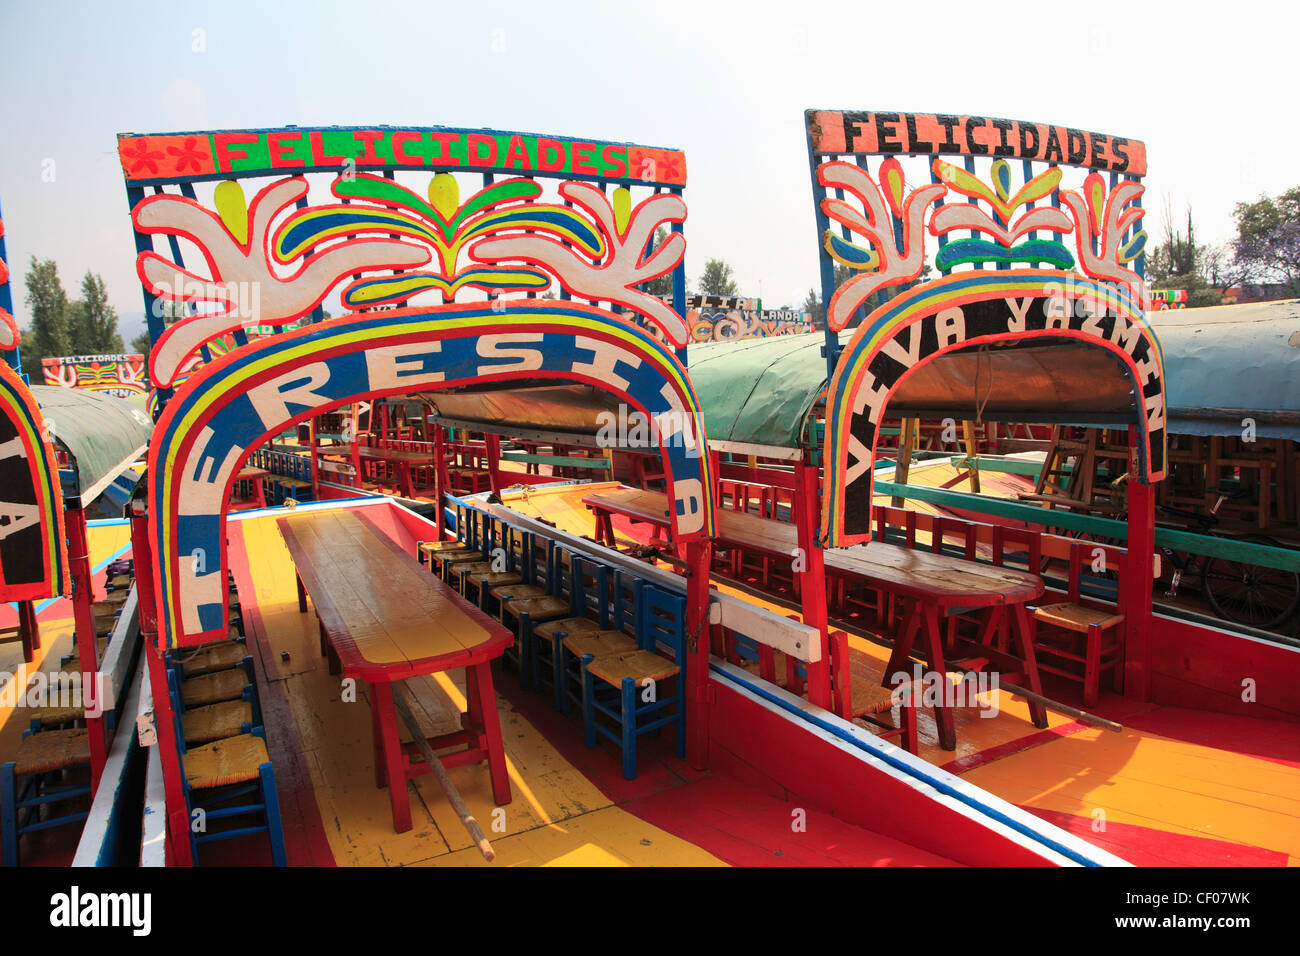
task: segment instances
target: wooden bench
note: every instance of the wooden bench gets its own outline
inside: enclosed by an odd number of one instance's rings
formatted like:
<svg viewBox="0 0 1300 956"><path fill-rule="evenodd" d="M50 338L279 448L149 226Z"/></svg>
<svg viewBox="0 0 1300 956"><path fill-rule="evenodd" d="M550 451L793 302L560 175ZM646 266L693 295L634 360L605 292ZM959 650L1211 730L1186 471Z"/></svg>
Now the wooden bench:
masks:
<svg viewBox="0 0 1300 956"><path fill-rule="evenodd" d="M276 521L296 566L300 584L313 601L321 630L322 652L331 655L331 670L369 683L374 731L377 786L389 785L395 829L401 833L412 827L406 780L434 771L427 763L413 761L419 752L417 744L401 744L395 707L393 682L465 667L468 712L462 716L463 730L427 740L434 750L465 744L465 749L440 757L446 767L488 760L495 803L505 805L511 798L490 665L514 641L510 632L463 599L392 540L360 510L317 510Z"/></svg>

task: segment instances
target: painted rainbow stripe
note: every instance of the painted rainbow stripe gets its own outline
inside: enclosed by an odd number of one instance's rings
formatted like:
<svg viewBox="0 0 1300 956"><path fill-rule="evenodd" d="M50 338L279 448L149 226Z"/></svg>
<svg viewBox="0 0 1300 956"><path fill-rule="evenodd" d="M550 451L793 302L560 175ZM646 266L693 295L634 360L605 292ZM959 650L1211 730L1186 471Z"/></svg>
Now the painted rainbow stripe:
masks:
<svg viewBox="0 0 1300 956"><path fill-rule="evenodd" d="M1048 285L1055 283L1069 299L1094 298L1135 327L1150 344L1160 380L1164 381L1164 359L1161 344L1140 306L1123 290L1068 271L1036 269L966 272L926 283L892 300L859 327L841 354L828 391L822 538L828 547L850 544L843 527L850 428L857 394L867 369L881 348L905 327L948 308L1006 297L1044 297ZM1112 351L1116 348L1112 341L1081 330L1033 329L1024 332L997 336L1002 339L1069 335L1092 340ZM1144 418L1140 429L1145 439L1144 465L1150 467L1150 438ZM954 347L977 345L982 339L968 339ZM1159 481L1164 472L1148 476ZM874 466L875 447L870 450Z"/></svg>
<svg viewBox="0 0 1300 956"><path fill-rule="evenodd" d="M44 546L43 552L44 572L42 582L1 587L0 599L12 601L45 599L69 593L70 589L66 551L63 505L56 461L51 447L43 441L45 424L34 395L7 363L0 362L0 408L14 425L22 442L36 495Z"/></svg>
<svg viewBox="0 0 1300 956"><path fill-rule="evenodd" d="M597 308L570 302L534 303L498 311L481 303L393 310L345 317L258 341L232 351L195 372L169 402L156 427L149 454L150 533L155 553L155 589L160 598L159 637L164 647L195 643L224 632L226 589L220 588L221 611L197 601L199 586L184 594L180 556L198 540L221 558L220 567L199 572L204 578L218 572L225 581L225 492L220 514L182 512L181 486L191 472L207 473L209 459L199 469L190 455L195 441L220 414L227 413L250 389L276 376L316 362L357 360L364 364L363 354L386 346L468 342L514 333L532 333L542 339L534 344L545 362L542 368L507 365L482 377L453 371L443 387L475 381L550 378L581 381L609 390L653 414L678 405L689 420L682 424L693 431L697 449L707 447L699 401L685 372L673 352L646 331ZM714 535L711 464L708 454L691 455L680 445L668 448L669 491L672 498L674 482L699 482L700 530L682 533L682 538ZM590 363L586 347L573 344L577 336L607 342L641 362L626 391L572 366ZM226 439L236 443L231 453L245 455L265 437L264 423L248 424L245 417L245 432ZM296 420L364 394L402 394L409 386L331 397L327 404L292 411ZM213 627L184 627L185 610L204 613ZM490 358L478 358L474 365L491 364Z"/></svg>

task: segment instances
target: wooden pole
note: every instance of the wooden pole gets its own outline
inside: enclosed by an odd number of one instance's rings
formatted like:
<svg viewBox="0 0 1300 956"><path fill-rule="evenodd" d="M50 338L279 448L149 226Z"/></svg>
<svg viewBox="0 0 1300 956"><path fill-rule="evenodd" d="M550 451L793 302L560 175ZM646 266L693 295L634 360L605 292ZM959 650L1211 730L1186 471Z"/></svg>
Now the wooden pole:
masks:
<svg viewBox="0 0 1300 956"><path fill-rule="evenodd" d="M416 719L410 704L408 691L403 681L397 681L393 683L395 708L412 735L417 748L436 776L451 805L485 859L491 863L495 858L495 853L475 818L464 802L442 763L434 753ZM389 786L398 786L399 782L390 780ZM486 706L495 706L490 701Z"/></svg>
<svg viewBox="0 0 1300 956"><path fill-rule="evenodd" d="M1151 699L1150 674L1151 632L1153 621L1152 590L1154 586L1154 487L1140 481L1136 442L1142 440L1130 426L1130 480L1126 482L1128 513L1127 556L1120 570L1119 593L1120 607L1124 616L1124 696L1129 699L1145 702Z"/></svg>
<svg viewBox="0 0 1300 956"><path fill-rule="evenodd" d="M1049 698L1023 687L1005 681L998 677L998 688L1024 697L1032 702L1040 703L1049 709L1091 725L1115 732L1120 732L1124 729L1121 724ZM949 670L966 674L977 674L979 673L950 663L946 666Z"/></svg>
<svg viewBox="0 0 1300 956"><path fill-rule="evenodd" d="M168 862L180 866L195 866L189 829L191 824L179 755L179 745L163 653L158 643L157 607L153 585L153 563L152 543L148 534L148 521L142 501L132 501L130 522L132 549L142 647L154 703L153 721L157 737L156 745L162 766L166 801Z"/></svg>
<svg viewBox="0 0 1300 956"><path fill-rule="evenodd" d="M828 710L832 709L831 652L828 635L828 612L823 550L817 542L820 523L819 497L820 477L818 466L800 461L795 467L795 519L799 552L795 560L802 558L803 569L799 572L803 623L818 630L821 652L819 662L806 664L809 701ZM847 662L843 662L842 673L848 674Z"/></svg>
<svg viewBox="0 0 1300 956"><path fill-rule="evenodd" d="M693 769L706 770L709 764L709 719L712 694L709 673L710 641L708 631L710 596L709 574L712 554L712 540L696 539L685 544L683 557L687 564L687 647L685 667L686 716L687 726L687 759Z"/></svg>

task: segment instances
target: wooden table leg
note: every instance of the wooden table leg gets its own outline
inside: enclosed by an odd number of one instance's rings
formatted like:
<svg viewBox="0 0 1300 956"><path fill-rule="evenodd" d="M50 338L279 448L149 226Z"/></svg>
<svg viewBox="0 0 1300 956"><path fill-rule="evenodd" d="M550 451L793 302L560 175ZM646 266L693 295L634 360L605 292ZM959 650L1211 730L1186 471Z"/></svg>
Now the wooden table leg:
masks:
<svg viewBox="0 0 1300 956"><path fill-rule="evenodd" d="M300 613L306 613L308 609L307 602L307 595L301 577L295 575L297 591L298 606Z"/></svg>
<svg viewBox="0 0 1300 956"><path fill-rule="evenodd" d="M908 599L902 624L883 677L882 686L892 687L891 678L895 673L906 670L910 653L920 621L917 601Z"/></svg>
<svg viewBox="0 0 1300 956"><path fill-rule="evenodd" d="M478 699L483 731L485 737L494 801L498 807L511 803L512 797L489 661L468 667L467 683L472 681L477 685Z"/></svg>
<svg viewBox="0 0 1300 956"><path fill-rule="evenodd" d="M1033 630L1026 607L1022 602L1010 608L1012 623L1011 629L1013 638L1019 649L1025 668L1025 678L1028 689L1039 696L1042 692L1033 640ZM1048 726L1046 708L1042 703L1030 701L1029 706L1031 718L1035 726L1044 729Z"/></svg>
<svg viewBox="0 0 1300 956"><path fill-rule="evenodd" d="M940 699L933 708L938 728L940 745L944 750L955 751L956 739L953 710L948 700L950 693L946 675L946 662L944 657L943 644L938 607L927 602L924 606L923 613L929 663L939 682Z"/></svg>
<svg viewBox="0 0 1300 956"><path fill-rule="evenodd" d="M251 479L252 489L252 499L257 508L267 508L265 496L263 481L260 476Z"/></svg>
<svg viewBox="0 0 1300 956"><path fill-rule="evenodd" d="M379 724L385 771L388 779L394 825L396 832L401 833L412 829L412 824L404 754L402 749L393 699L393 684L386 682L370 683L372 704Z"/></svg>
<svg viewBox="0 0 1300 956"><path fill-rule="evenodd" d="M381 790L388 785L388 781L384 757L383 737L378 708L372 704L370 709L372 721L372 738L376 787Z"/></svg>

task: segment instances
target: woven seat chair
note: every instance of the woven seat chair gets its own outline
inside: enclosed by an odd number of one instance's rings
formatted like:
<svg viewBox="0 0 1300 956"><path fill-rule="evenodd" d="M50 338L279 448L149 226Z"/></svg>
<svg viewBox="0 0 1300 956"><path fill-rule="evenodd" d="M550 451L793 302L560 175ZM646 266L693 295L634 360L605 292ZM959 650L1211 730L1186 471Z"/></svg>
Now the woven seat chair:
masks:
<svg viewBox="0 0 1300 956"><path fill-rule="evenodd" d="M563 638L575 630L601 630L610 627L611 597L609 587L609 571L605 566L589 558L574 555L571 562L568 593L562 613L554 613L557 598L553 596L512 601L512 606L519 610L524 644L530 656L532 685L540 692L550 685L556 709L565 714L569 709L565 691Z"/></svg>
<svg viewBox="0 0 1300 956"><path fill-rule="evenodd" d="M246 656L238 665L230 669L208 673L193 677L187 677L182 673L177 673L179 697L186 709L239 699L255 701L257 696L251 657Z"/></svg>
<svg viewBox="0 0 1300 956"><path fill-rule="evenodd" d="M829 633L832 658L832 680L836 685L834 689L840 715L849 719L860 717L880 730L876 735L884 739L901 738L897 744L915 755L918 751L917 701L909 698L913 691L910 680L896 692L894 688L882 686L879 673L869 656L849 646L847 633L841 629ZM891 714L897 698L905 694L909 699L899 709L898 724L886 723L884 715ZM849 698L841 703L841 695L846 691Z"/></svg>
<svg viewBox="0 0 1300 956"><path fill-rule="evenodd" d="M184 738L187 746L202 744L250 733L253 727L260 725L260 720L256 720L252 701L236 700L207 705L189 710L181 715Z"/></svg>
<svg viewBox="0 0 1300 956"><path fill-rule="evenodd" d="M559 637L559 665L555 678L563 686L563 693L557 696L557 707L564 713L569 713L576 702L581 709L583 698L583 678L581 662L585 654L598 657L613 653L623 653L639 649L637 638L638 614L645 582L635 573L619 569L607 570L609 585L608 593L609 611L606 625L597 629L570 630Z"/></svg>
<svg viewBox="0 0 1300 956"><path fill-rule="evenodd" d="M200 847L209 843L238 838L264 832L268 835L273 865L285 867L287 860L273 765L266 747L264 728L255 725L247 732L191 747L187 737L185 716L180 709L174 672L169 678L178 754L182 770L189 820L203 820L203 827L190 826L189 831L193 860L198 864ZM260 817L262 822L216 831L211 828L211 823L248 816ZM210 727L199 727L203 720L191 721L189 731L214 730L219 722L214 711Z"/></svg>
<svg viewBox="0 0 1300 956"><path fill-rule="evenodd" d="M1118 691L1122 678L1125 615L1109 608L1098 608L1083 604L1079 593L1086 560L1090 561L1096 545L1092 542L1076 542L1070 546L1068 600L1032 608L1034 627L1033 642L1040 670L1083 684L1083 706L1092 707L1098 702L1100 679L1109 670L1111 688ZM1125 558L1107 548L1112 569L1118 571Z"/></svg>
<svg viewBox="0 0 1300 956"><path fill-rule="evenodd" d="M195 677L231 669L238 666L249 655L246 645L234 641L226 640L211 643L192 651L187 649L178 656L177 665L186 677Z"/></svg>
<svg viewBox="0 0 1300 956"><path fill-rule="evenodd" d="M0 766L0 854L4 866L17 866L19 862L19 842L23 834L79 822L88 817L88 811L78 811L41 819L40 807L91 795L91 783L70 783L64 780L64 771L90 767L90 749L88 731L84 728L25 733L15 758Z"/></svg>
<svg viewBox="0 0 1300 956"><path fill-rule="evenodd" d="M584 735L588 747L595 748L600 734L614 741L621 747L623 777L630 780L637 776L637 738L674 724L676 728L676 751L680 757L685 755L685 726L681 669L685 662L686 598L647 584L641 590L637 621L637 649L605 655L584 654L581 659ZM674 685L671 695L662 694L660 684L670 681ZM671 654L671 659L660 652L661 647Z"/></svg>
<svg viewBox="0 0 1300 956"><path fill-rule="evenodd" d="M499 617L504 624L508 615L515 619L516 644L502 656L506 662L518 668L521 686L526 688L533 685L533 639L532 628L535 622L565 617L570 607L568 594L571 583L572 557L569 551L550 540L526 533L523 542L523 554L527 556L521 568L524 579L523 583L506 585L495 590L492 595L499 601Z"/></svg>
<svg viewBox="0 0 1300 956"><path fill-rule="evenodd" d="M562 643L565 651L579 660L586 655L598 658L610 655L626 654L639 649L635 639L621 630L596 630L576 633L565 636Z"/></svg>

